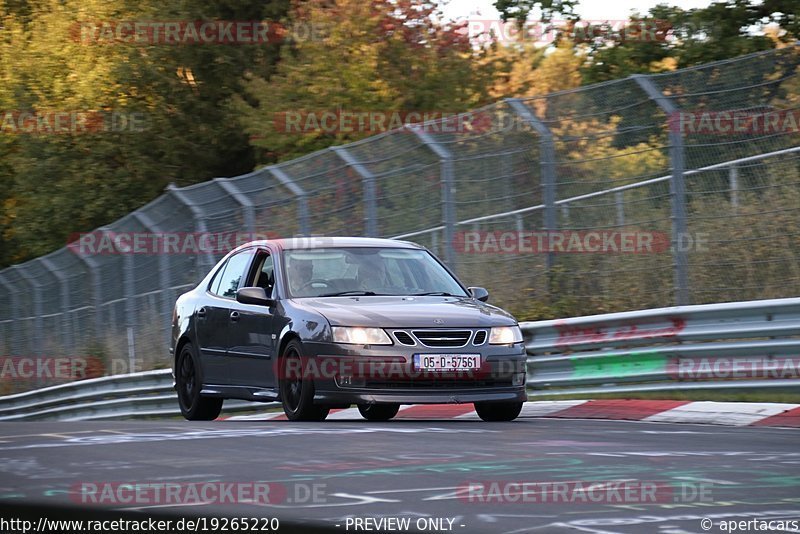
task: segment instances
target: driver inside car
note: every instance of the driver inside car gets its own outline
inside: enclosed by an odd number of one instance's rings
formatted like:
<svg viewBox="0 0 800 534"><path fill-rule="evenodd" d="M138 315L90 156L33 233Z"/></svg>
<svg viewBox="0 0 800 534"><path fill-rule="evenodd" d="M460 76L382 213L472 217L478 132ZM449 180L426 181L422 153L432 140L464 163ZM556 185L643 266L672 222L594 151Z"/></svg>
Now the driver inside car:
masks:
<svg viewBox="0 0 800 534"><path fill-rule="evenodd" d="M289 289L292 295L301 295L304 287L312 280L313 268L313 263L309 260L305 260L293 259L288 270L288 275Z"/></svg>

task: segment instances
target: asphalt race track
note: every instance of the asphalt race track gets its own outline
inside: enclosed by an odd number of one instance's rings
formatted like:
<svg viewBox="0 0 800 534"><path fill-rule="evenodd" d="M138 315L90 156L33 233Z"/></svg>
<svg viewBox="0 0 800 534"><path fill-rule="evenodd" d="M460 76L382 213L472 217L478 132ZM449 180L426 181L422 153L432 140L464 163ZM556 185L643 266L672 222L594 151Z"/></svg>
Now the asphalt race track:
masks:
<svg viewBox="0 0 800 534"><path fill-rule="evenodd" d="M202 514L308 520L339 527L340 532L492 532L685 533L720 532L719 520L800 520L800 432L791 429L608 421L524 418L512 423L485 423L475 420L401 420L379 424L355 420L300 424L283 421L220 421L204 423L170 421L1 423L0 428L0 503L77 504L83 499L78 488L88 483L99 485L176 482L184 485L212 481L246 484L269 480L272 502L150 502L81 504L93 510L100 506L188 516ZM644 502L612 495L591 503L575 487L620 480L670 486L671 492L658 491L658 500ZM542 490L522 503L519 492L493 496L494 502L480 502L481 497L468 497L465 488L478 481L487 492L492 481L512 489L508 482L568 482L570 491L558 498ZM357 530L355 519L375 521L381 518L409 519L409 529L399 530L396 523L361 522ZM703 517L714 521L711 530L700 527Z"/></svg>

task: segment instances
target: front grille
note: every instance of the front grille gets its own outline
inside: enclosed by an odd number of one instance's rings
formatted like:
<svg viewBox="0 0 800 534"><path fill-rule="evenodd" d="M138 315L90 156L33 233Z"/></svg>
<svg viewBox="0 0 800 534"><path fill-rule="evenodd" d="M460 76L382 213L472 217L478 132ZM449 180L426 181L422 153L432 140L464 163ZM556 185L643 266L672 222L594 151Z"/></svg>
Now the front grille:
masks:
<svg viewBox="0 0 800 534"><path fill-rule="evenodd" d="M409 346L413 346L416 344L414 340L411 335L404 331L395 331L393 333L395 338L400 344Z"/></svg>
<svg viewBox="0 0 800 534"><path fill-rule="evenodd" d="M487 332L484 330L480 330L475 333L475 336L473 340L473 344L477 346L477 345L481 345L486 342Z"/></svg>
<svg viewBox="0 0 800 534"><path fill-rule="evenodd" d="M412 333L422 344L428 347L462 347L466 345L471 335L471 331L467 330L416 330Z"/></svg>

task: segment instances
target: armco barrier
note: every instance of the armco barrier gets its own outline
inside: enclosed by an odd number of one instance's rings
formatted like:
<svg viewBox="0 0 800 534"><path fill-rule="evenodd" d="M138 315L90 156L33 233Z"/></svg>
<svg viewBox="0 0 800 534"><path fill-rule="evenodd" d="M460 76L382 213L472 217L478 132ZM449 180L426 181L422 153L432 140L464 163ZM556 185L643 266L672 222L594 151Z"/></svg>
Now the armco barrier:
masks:
<svg viewBox="0 0 800 534"><path fill-rule="evenodd" d="M658 391L704 389L745 390L800 390L800 298L780 299L665 308L545 321L521 323L528 355L528 375L529 397ZM65 420L114 419L180 415L170 370L156 370L73 382L0 398L0 420L60 419ZM241 401L225 401L225 412L248 411L278 404L260 404Z"/></svg>
<svg viewBox="0 0 800 534"><path fill-rule="evenodd" d="M8 396L0 397L0 421L21 420L71 420L116 419L180 416L176 394L172 386L172 378L170 369L164 369L78 381ZM277 403L259 404L243 401L230 400L225 402L224 412L239 412L278 405Z"/></svg>
<svg viewBox="0 0 800 534"><path fill-rule="evenodd" d="M522 323L529 363L528 385L531 390L528 396L571 395L701 389L732 389L782 388L800 390L800 297L733 303L674 307L545 321Z"/></svg>

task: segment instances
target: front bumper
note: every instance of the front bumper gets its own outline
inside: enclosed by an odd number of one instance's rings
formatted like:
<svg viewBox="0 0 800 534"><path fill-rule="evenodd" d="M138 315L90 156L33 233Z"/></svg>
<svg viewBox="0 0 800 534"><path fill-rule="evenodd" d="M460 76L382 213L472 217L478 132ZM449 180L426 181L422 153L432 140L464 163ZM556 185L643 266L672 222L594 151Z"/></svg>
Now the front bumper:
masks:
<svg viewBox="0 0 800 534"><path fill-rule="evenodd" d="M421 393L414 391L377 392L365 389L356 389L345 391L316 391L314 398L315 404L377 404L384 403L407 404L458 404L480 402L525 402L527 399L525 387L507 391L485 390L479 390L449 391Z"/></svg>
<svg viewBox="0 0 800 534"><path fill-rule="evenodd" d="M511 345L486 345L479 347L445 348L386 346L367 347L313 342L304 342L304 354L315 369L327 369L328 373L314 378L315 390L314 401L319 404L382 403L418 404L493 402L523 402L527 400L525 387L526 353L522 343ZM480 370L455 372L425 372L414 369L413 354L480 354L482 364ZM355 379L348 385L341 379L346 373Z"/></svg>

